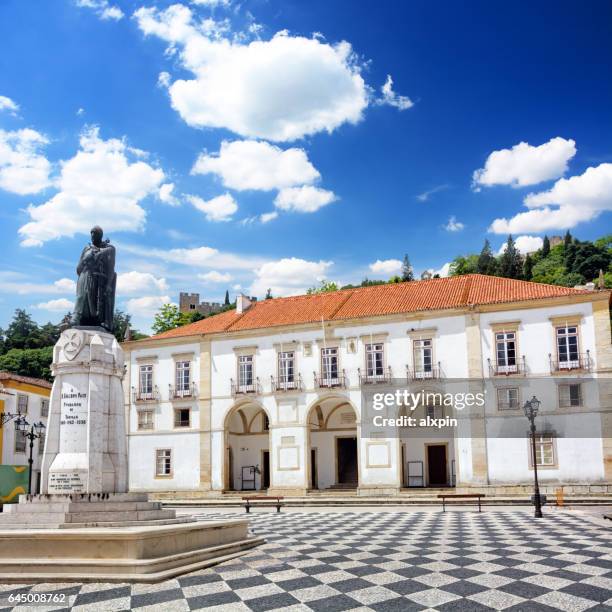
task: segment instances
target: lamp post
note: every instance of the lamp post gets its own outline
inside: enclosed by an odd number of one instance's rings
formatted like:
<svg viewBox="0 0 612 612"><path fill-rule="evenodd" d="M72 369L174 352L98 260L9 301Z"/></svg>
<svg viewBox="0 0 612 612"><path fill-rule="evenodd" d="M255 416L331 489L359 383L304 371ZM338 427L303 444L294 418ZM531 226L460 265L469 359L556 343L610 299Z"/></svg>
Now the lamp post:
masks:
<svg viewBox="0 0 612 612"><path fill-rule="evenodd" d="M28 495L32 494L31 493L32 470L33 466L33 454L34 440L41 438L44 434L45 425L41 422L30 425L30 423L26 420L24 416L22 416L16 420L15 425L16 431L22 433L26 438L30 440L30 449L28 462L29 464L28 487ZM28 432L28 426L30 429Z"/></svg>
<svg viewBox="0 0 612 612"><path fill-rule="evenodd" d="M22 416L21 415L20 413L13 414L13 413L8 412L6 413L0 413L0 430L4 425L4 424L9 422L14 419L18 419Z"/></svg>
<svg viewBox="0 0 612 612"><path fill-rule="evenodd" d="M536 431L535 420L541 403L534 395L531 400L528 400L523 407L524 412L530 423L531 440L532 450L532 457L534 472L534 492L535 518L542 518L542 508L539 487L537 468L536 441Z"/></svg>

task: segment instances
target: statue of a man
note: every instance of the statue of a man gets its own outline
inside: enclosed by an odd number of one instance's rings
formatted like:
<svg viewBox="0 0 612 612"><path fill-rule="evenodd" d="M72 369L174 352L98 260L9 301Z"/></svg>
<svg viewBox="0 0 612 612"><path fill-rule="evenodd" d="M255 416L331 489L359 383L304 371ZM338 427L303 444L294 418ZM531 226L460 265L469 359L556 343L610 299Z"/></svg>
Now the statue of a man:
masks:
<svg viewBox="0 0 612 612"><path fill-rule="evenodd" d="M109 240L103 240L103 231L101 227L95 225L91 230L91 242L83 250L77 268L78 279L77 283L76 298L72 322L72 326L88 326L101 327L110 332L113 330L114 305L116 284L115 261L115 247L111 245Z"/></svg>

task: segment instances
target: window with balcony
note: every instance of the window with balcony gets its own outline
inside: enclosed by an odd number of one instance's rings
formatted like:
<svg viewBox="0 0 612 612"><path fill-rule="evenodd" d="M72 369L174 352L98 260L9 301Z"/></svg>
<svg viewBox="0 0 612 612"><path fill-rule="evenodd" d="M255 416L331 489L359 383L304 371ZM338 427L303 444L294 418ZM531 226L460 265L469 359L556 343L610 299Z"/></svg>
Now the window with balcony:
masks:
<svg viewBox="0 0 612 612"><path fill-rule="evenodd" d="M246 392L254 390L253 361L253 355L240 355L238 358L238 390L241 392Z"/></svg>
<svg viewBox="0 0 612 612"><path fill-rule="evenodd" d="M17 412L20 414L27 414L28 408L28 395L22 394L18 394L17 397Z"/></svg>
<svg viewBox="0 0 612 612"><path fill-rule="evenodd" d="M550 434L536 434L536 462L538 467L550 467L555 466L556 459L555 458L554 437ZM531 440L528 440L529 444L530 460L530 466L533 467L533 456L531 444Z"/></svg>
<svg viewBox="0 0 612 612"><path fill-rule="evenodd" d="M415 378L430 378L434 377L433 352L433 343L432 339L415 339L413 345L414 375Z"/></svg>
<svg viewBox="0 0 612 612"><path fill-rule="evenodd" d="M556 328L557 352L559 369L571 369L581 367L578 343L578 326L564 326Z"/></svg>
<svg viewBox="0 0 612 612"><path fill-rule="evenodd" d="M151 400L154 398L153 375L153 365L149 364L139 366L139 384L137 398L139 400Z"/></svg>
<svg viewBox="0 0 612 612"><path fill-rule="evenodd" d="M183 408L174 410L174 428L186 427L186 428L190 427L190 408Z"/></svg>
<svg viewBox="0 0 612 612"><path fill-rule="evenodd" d="M43 418L48 417L49 404L49 400L44 398L41 401L40 415L42 419Z"/></svg>
<svg viewBox="0 0 612 612"><path fill-rule="evenodd" d="M495 334L496 352L496 357L495 372L499 374L508 374L518 372L518 367L516 349L516 331L502 331Z"/></svg>
<svg viewBox="0 0 612 612"><path fill-rule="evenodd" d="M172 453L171 449L156 449L156 477L167 477L172 475Z"/></svg>
<svg viewBox="0 0 612 612"><path fill-rule="evenodd" d="M191 395L191 378L190 374L191 368L191 362L187 360L176 361L175 368L175 384L174 397L185 397Z"/></svg>
<svg viewBox="0 0 612 612"><path fill-rule="evenodd" d="M366 376L369 378L380 378L384 377L384 343L372 343L365 346L366 352Z"/></svg>
<svg viewBox="0 0 612 612"><path fill-rule="evenodd" d="M151 410L137 410L138 418L138 430L151 430L154 428L153 411Z"/></svg>
<svg viewBox="0 0 612 612"><path fill-rule="evenodd" d="M581 384L564 384L559 386L559 407L564 408L582 406L582 395Z"/></svg>
<svg viewBox="0 0 612 612"><path fill-rule="evenodd" d="M339 384L339 372L338 347L322 348L321 351L321 384L325 386L334 386Z"/></svg>
<svg viewBox="0 0 612 612"><path fill-rule="evenodd" d="M295 355L293 351L287 352L278 352L278 389L292 389L296 387L295 368Z"/></svg>
<svg viewBox="0 0 612 612"><path fill-rule="evenodd" d="M519 388L499 388L497 391L497 396L498 410L516 410L520 408L519 399Z"/></svg>

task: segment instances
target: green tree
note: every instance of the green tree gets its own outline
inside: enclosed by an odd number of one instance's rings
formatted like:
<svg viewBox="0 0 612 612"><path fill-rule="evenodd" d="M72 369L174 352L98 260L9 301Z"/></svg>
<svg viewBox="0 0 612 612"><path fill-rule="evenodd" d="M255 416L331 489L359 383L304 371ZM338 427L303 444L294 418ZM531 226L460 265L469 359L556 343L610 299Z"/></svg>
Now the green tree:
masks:
<svg viewBox="0 0 612 612"><path fill-rule="evenodd" d="M4 350L8 351L14 348L18 349L31 348L40 348L40 337L38 325L24 309L16 309L13 319L4 333Z"/></svg>
<svg viewBox="0 0 612 612"><path fill-rule="evenodd" d="M449 276L457 276L474 273L476 272L478 263L479 256L474 254L473 255L461 256L457 256L451 263L449 271Z"/></svg>
<svg viewBox="0 0 612 612"><path fill-rule="evenodd" d="M307 294L310 295L331 292L338 290L338 286L335 282L326 280L322 280L319 286L312 287L307 290Z"/></svg>
<svg viewBox="0 0 612 612"><path fill-rule="evenodd" d="M266 300L271 299L273 298L271 290L271 288L268 288L266 293L265 298Z"/></svg>
<svg viewBox="0 0 612 612"><path fill-rule="evenodd" d="M403 260L401 274L402 281L406 282L410 281L414 281L414 275L413 268L410 262L409 258L407 254L405 254Z"/></svg>
<svg viewBox="0 0 612 612"><path fill-rule="evenodd" d="M523 259L519 252L511 235L509 235L506 245L506 249L501 256L499 262L499 276L516 279L522 278L523 266Z"/></svg>
<svg viewBox="0 0 612 612"><path fill-rule="evenodd" d="M156 335L181 326L188 322L187 318L179 310L178 305L168 303L161 306L154 319L152 330Z"/></svg>
<svg viewBox="0 0 612 612"><path fill-rule="evenodd" d="M563 245L564 243L564 247L566 250L570 244L571 246L572 241L572 237L569 230L567 230L565 235Z"/></svg>
<svg viewBox="0 0 612 612"><path fill-rule="evenodd" d="M495 275L497 272L497 261L493 253L488 239L486 239L477 261L476 272L487 275Z"/></svg>
<svg viewBox="0 0 612 612"><path fill-rule="evenodd" d="M545 235L543 241L542 250L541 248L542 256L542 257L546 257L549 255L551 247L550 246L550 241L547 235Z"/></svg>
<svg viewBox="0 0 612 612"><path fill-rule="evenodd" d="M225 306L229 306L230 305L230 301L229 292L230 291L226 290L224 304Z"/></svg>
<svg viewBox="0 0 612 612"><path fill-rule="evenodd" d="M0 369L21 375L44 379L50 381L52 380L51 369L51 363L53 355L53 346L33 349L19 349L15 348L11 349L5 354L0 357Z"/></svg>
<svg viewBox="0 0 612 612"><path fill-rule="evenodd" d="M531 255L527 254L524 261L523 270L523 278L529 281L532 279L533 269L534 263Z"/></svg>

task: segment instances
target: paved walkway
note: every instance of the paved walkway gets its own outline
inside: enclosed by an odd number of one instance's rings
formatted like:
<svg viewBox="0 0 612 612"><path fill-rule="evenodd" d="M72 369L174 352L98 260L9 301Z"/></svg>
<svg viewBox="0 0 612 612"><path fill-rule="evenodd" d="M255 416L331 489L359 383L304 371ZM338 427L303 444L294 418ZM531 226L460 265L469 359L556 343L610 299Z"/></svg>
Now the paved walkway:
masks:
<svg viewBox="0 0 612 612"><path fill-rule="evenodd" d="M473 512L464 510L449 512L300 512L280 513L254 510L250 517L252 531L267 537L267 543L239 559L156 585L85 584L75 585L0 586L0 599L12 592L48 592L56 590L76 596L73 610L164 610L216 609L224 612L279 609L324 611L353 610L405 611L412 610L470 611L489 610L533 611L556 610L575 612L592 609L604 610L612 607L612 529L577 512L551 512L542 520L533 520L532 513L521 510ZM199 514L203 518L217 518L220 514L209 512Z"/></svg>

